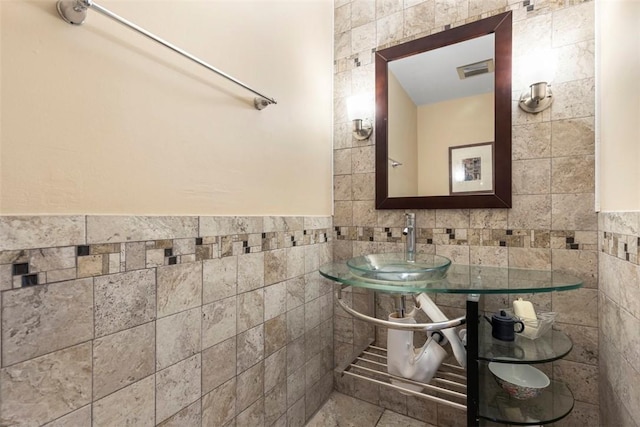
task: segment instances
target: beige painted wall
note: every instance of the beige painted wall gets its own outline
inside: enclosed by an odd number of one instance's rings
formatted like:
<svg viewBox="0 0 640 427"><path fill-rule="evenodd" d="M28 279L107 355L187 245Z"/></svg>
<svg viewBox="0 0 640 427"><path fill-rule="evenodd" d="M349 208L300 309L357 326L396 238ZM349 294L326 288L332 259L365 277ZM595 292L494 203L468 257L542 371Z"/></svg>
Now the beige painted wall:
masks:
<svg viewBox="0 0 640 427"><path fill-rule="evenodd" d="M598 100L599 155L598 182L598 193L601 211L617 211L640 210L640 170L638 166L640 159L640 83L638 79L640 68L640 1L611 1L603 0L595 3L598 8L596 16L599 18L597 44Z"/></svg>
<svg viewBox="0 0 640 427"><path fill-rule="evenodd" d="M1 214L88 213L112 214L299 215L331 215L333 4L326 1L101 1L101 5L181 47L278 101L276 105L259 112L252 107L252 94L92 10L81 28L64 23L57 15L54 1L9 0L0 2L1 23L0 206Z"/></svg>
<svg viewBox="0 0 640 427"><path fill-rule="evenodd" d="M418 107L418 155L420 167L418 171L418 181L419 195L449 195L449 147L470 144L493 141L494 135L494 93L480 95L456 99L435 104L426 105Z"/></svg>
<svg viewBox="0 0 640 427"><path fill-rule="evenodd" d="M388 162L389 192L389 197L416 196L418 189L417 150L417 107L394 75L390 71L389 76L389 108L388 128L389 152L389 157L403 164L394 168Z"/></svg>

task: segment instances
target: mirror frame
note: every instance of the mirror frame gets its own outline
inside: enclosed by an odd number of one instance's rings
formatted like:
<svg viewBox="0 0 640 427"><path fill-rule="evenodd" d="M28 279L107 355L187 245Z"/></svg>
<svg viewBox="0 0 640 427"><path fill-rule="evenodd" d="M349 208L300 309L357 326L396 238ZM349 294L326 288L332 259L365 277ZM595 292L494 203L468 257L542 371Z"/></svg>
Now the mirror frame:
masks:
<svg viewBox="0 0 640 427"><path fill-rule="evenodd" d="M504 13L385 49L376 52L375 61L376 89L376 161L376 209L448 209L471 208L510 208L512 204L511 128L512 124L511 76L512 68L512 11ZM464 41L492 33L495 33L495 77L494 146L493 171L494 193L484 194L396 197L389 197L388 190L388 62Z"/></svg>

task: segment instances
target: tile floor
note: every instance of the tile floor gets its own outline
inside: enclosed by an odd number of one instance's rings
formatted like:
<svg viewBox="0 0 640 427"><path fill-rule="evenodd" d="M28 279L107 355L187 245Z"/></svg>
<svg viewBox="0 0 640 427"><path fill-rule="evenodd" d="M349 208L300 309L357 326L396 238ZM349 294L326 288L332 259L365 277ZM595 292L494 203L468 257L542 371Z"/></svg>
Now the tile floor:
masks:
<svg viewBox="0 0 640 427"><path fill-rule="evenodd" d="M436 427L432 425L385 409L367 402L334 391L326 403L320 409L309 421L305 427Z"/></svg>

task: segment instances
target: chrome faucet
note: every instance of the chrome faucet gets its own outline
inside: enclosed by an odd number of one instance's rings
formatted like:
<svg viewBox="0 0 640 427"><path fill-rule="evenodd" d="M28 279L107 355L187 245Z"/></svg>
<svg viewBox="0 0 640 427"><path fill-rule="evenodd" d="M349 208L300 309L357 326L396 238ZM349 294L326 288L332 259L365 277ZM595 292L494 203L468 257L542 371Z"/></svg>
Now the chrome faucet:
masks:
<svg viewBox="0 0 640 427"><path fill-rule="evenodd" d="M415 262L416 241L415 218L415 213L405 213L406 221L406 225L404 229L403 228L403 233L406 237L405 248L405 260L408 262Z"/></svg>

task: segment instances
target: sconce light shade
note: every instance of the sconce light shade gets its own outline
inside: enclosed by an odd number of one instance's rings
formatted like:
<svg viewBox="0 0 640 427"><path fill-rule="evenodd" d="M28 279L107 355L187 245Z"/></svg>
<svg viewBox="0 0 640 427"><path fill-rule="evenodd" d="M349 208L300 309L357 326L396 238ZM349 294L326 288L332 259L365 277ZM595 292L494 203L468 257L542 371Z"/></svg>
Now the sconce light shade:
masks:
<svg viewBox="0 0 640 427"><path fill-rule="evenodd" d="M366 93L352 96L347 99L347 107L349 120L353 120L353 136L358 140L365 140L369 138L374 130L371 124L370 124L374 115L374 102L372 93ZM363 124L365 121L369 123L368 126Z"/></svg>
<svg viewBox="0 0 640 427"><path fill-rule="evenodd" d="M553 94L547 82L539 82L531 85L528 91L522 92L519 103L520 108L525 111L531 113L538 113L550 107L553 101Z"/></svg>

